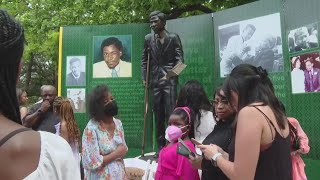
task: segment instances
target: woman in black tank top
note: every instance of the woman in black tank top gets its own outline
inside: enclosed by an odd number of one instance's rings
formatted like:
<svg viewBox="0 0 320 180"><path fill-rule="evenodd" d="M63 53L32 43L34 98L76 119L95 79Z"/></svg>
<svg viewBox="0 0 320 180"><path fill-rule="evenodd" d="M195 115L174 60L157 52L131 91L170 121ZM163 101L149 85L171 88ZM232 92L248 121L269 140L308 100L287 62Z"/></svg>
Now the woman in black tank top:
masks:
<svg viewBox="0 0 320 180"><path fill-rule="evenodd" d="M225 159L221 154L224 153L222 149L215 145L203 145L199 146L207 159L212 159L223 172L227 176L231 179L252 180L250 179L263 180L291 180L292 176L291 171L290 140L288 122L282 109L279 101L275 95L273 86L271 81L268 77L268 73L261 67L257 68L251 65L245 64L241 64L233 69L230 75L225 81L223 88L226 96L238 113L237 118L236 134L231 143L228 149L229 153L229 159Z"/></svg>

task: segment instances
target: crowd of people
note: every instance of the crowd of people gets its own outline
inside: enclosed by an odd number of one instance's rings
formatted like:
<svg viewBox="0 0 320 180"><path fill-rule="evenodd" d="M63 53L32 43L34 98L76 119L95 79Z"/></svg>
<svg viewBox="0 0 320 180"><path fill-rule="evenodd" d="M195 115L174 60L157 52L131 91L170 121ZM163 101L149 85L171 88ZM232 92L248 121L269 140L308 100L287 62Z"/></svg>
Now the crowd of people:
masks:
<svg viewBox="0 0 320 180"><path fill-rule="evenodd" d="M174 109L168 118L168 125L165 131L165 142L159 153L158 166L155 175L155 179L162 180L235 179L256 179L303 180L307 178L304 172L304 165L300 155L309 152L308 138L295 118L287 118L284 107L280 100L276 97L272 83L265 69L247 64L241 64L232 69L222 86L215 89L211 103L202 86L198 81L192 80L185 83L178 93ZM0 104L0 176L4 179L81 179L81 165L84 170L84 179L92 180L97 179L127 179L123 160L129 149L126 144L124 128L121 120L116 118L118 111L118 106L116 101L107 85L97 85L88 95L87 105L90 118L83 132L82 139L74 114L71 100L58 96L54 86L48 85L41 87L41 92L42 101L32 106L28 112L24 105L27 99L25 91L16 89L21 68L21 58L23 53L25 40L23 27L4 10L0 10L0 81L1 85ZM180 148L181 140L192 153L185 155L176 152ZM193 137L198 143L194 144Z"/></svg>

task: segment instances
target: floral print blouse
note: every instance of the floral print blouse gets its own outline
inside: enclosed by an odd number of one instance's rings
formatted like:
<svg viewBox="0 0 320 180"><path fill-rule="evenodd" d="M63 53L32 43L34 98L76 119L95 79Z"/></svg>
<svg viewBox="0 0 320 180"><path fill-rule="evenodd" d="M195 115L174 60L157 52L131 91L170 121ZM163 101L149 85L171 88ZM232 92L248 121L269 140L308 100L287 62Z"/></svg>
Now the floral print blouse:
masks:
<svg viewBox="0 0 320 180"><path fill-rule="evenodd" d="M118 159L104 166L102 165L103 161L103 155L107 155L116 149L118 145L122 144L126 145L124 137L124 132L122 124L120 120L113 118L115 124L115 128L113 137L110 136L107 130L102 128L99 122L91 119L88 123L84 131L82 139L82 161L84 169L85 180L121 180L126 179L125 174L124 164L122 159Z"/></svg>

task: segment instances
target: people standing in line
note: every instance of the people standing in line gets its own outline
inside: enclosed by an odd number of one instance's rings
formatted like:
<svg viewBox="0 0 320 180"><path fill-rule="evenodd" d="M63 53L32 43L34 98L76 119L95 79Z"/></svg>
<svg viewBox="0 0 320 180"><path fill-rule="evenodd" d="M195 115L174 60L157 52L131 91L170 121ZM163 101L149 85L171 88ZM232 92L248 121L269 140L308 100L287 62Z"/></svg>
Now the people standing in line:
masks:
<svg viewBox="0 0 320 180"><path fill-rule="evenodd" d="M53 112L53 102L56 96L56 88L53 86L49 85L45 85L41 87L41 96L43 101L40 103L34 104L29 111L22 121L24 126L32 128L34 130L38 130L50 132L55 134L56 132L55 125L59 123L59 119Z"/></svg>
<svg viewBox="0 0 320 180"><path fill-rule="evenodd" d="M16 93L16 85L18 82L22 64L21 59L24 49L25 40L23 27L8 14L7 11L0 9L0 80L1 84L0 89L0 157L0 175L1 179L15 179L36 180L41 179L60 180L69 179L80 180L80 173L77 169L75 160L72 158L72 152L70 147L66 141L62 138L51 133L41 131L37 132L25 127L21 125L19 106Z"/></svg>
<svg viewBox="0 0 320 180"><path fill-rule="evenodd" d="M28 100L27 94L26 91L23 90L19 88L16 88L16 93L19 105L21 119L22 119L26 116L28 112L28 108L26 107L25 106Z"/></svg>
<svg viewBox="0 0 320 180"><path fill-rule="evenodd" d="M128 150L125 140L123 127L121 121L115 117L118 113L118 106L107 85L97 85L88 96L87 106L91 118L88 123L84 131L82 138L82 161L84 169L85 179L105 179L122 180L126 178L123 159Z"/></svg>
<svg viewBox="0 0 320 180"><path fill-rule="evenodd" d="M59 116L60 120L60 122L56 125L55 126L56 130L56 134L64 138L69 144L73 152L73 154L78 165L79 171L80 173L80 158L79 149L81 146L80 131L77 124L71 104L69 100L59 96L60 97L56 97L53 103L53 107L54 113L55 113Z"/></svg>
<svg viewBox="0 0 320 180"><path fill-rule="evenodd" d="M177 34L168 32L165 28L166 23L166 19L165 14L159 11L153 11L149 16L150 26L154 32L149 34L145 36L143 52L142 57L142 76L144 87L146 84L147 71L148 61L148 57L150 57L150 61L149 65L150 69L150 77L147 83L152 93L153 105L153 111L155 115L156 129L156 136L158 151L165 145L165 123L168 119L176 104L177 92L178 76L171 77L170 79L162 80L161 79L166 76L167 72L171 70L179 63L183 63L183 51L181 41Z"/></svg>
<svg viewBox="0 0 320 180"><path fill-rule="evenodd" d="M214 93L214 99L212 104L214 111L214 118L217 122L212 132L203 140L202 144L206 145L215 144L222 148L226 152L224 155L228 160L228 148L235 133L235 115L236 113L231 104L227 99L221 87L217 87ZM202 173L201 180L209 180L213 179L218 180L225 180L229 179L219 168L213 164L211 160L204 159L204 156L197 156L194 158L190 156L190 160L192 163L194 168L202 169Z"/></svg>
<svg viewBox="0 0 320 180"><path fill-rule="evenodd" d="M223 156L224 152L221 147L214 145L201 145L197 146L202 150L207 160L213 160L228 178L233 179L282 180L292 180L292 168L290 152L291 143L290 145L289 124L284 112L281 110L280 103L274 92L273 84L269 78L266 70L260 67L256 67L246 64L240 64L232 70L230 75L224 82L223 90L228 100L237 112L237 119L236 134L229 146L229 159Z"/></svg>

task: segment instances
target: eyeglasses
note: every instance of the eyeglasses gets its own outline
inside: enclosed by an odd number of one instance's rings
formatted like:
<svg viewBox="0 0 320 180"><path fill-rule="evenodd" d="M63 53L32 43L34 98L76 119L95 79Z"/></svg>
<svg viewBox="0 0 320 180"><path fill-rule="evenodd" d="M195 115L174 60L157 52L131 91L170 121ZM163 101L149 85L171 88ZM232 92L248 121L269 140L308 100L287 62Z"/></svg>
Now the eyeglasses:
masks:
<svg viewBox="0 0 320 180"><path fill-rule="evenodd" d="M219 103L224 106L229 104L229 101L227 100L212 100L211 103L212 105L217 106L219 105Z"/></svg>

